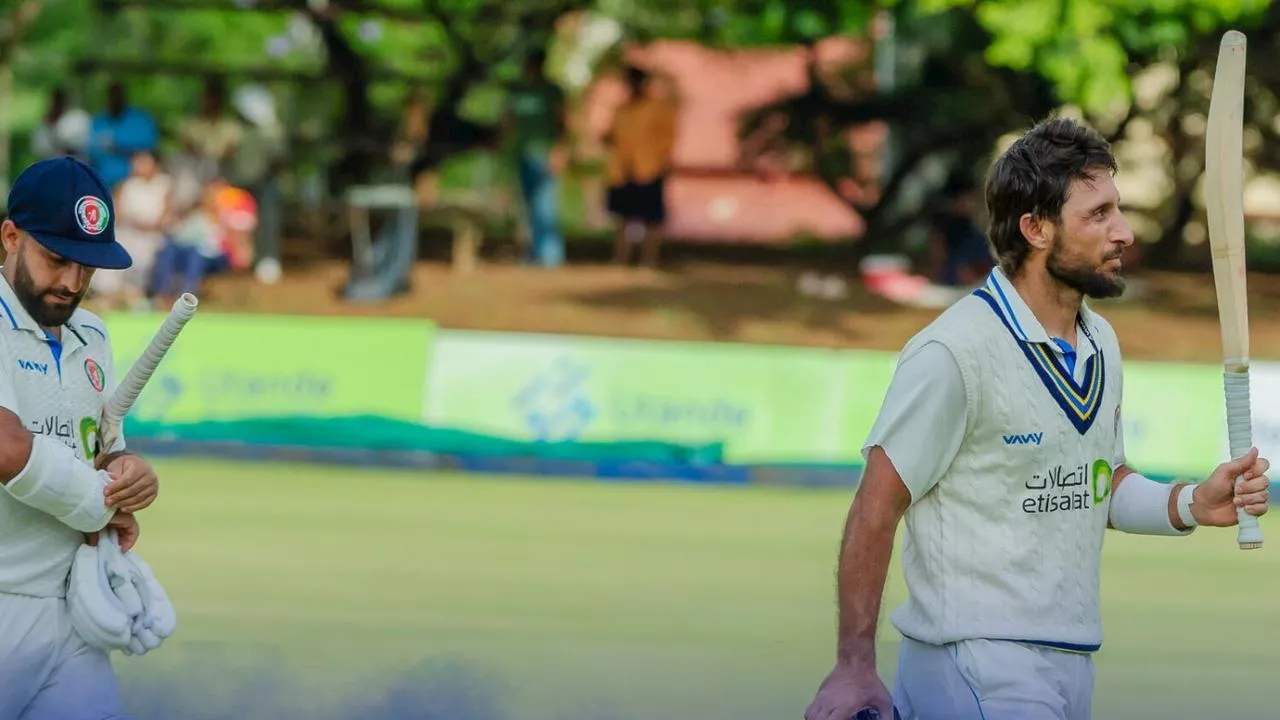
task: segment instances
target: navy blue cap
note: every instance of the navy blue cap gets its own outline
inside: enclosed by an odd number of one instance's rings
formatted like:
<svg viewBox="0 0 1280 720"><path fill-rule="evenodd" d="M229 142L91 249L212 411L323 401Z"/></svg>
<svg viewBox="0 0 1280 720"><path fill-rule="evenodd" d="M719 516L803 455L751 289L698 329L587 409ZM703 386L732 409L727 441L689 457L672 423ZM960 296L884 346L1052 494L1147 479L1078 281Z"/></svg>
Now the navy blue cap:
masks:
<svg viewBox="0 0 1280 720"><path fill-rule="evenodd" d="M87 267L107 269L127 269L133 264L127 250L116 241L114 207L110 190L96 171L77 159L67 156L39 161L23 171L13 183L8 198L8 217L19 229L28 233L49 251Z"/></svg>

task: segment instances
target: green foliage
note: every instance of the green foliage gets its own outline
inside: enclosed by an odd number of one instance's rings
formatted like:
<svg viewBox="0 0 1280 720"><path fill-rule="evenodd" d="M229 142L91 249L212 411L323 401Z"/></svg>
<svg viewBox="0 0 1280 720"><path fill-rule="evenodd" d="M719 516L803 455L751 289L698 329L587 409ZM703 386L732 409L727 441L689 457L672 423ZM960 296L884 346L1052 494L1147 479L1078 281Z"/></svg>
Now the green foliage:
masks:
<svg viewBox="0 0 1280 720"><path fill-rule="evenodd" d="M632 36L642 40L654 37L692 39L717 47L748 47L810 43L833 35L862 33L873 15L876 3L865 0L717 0L651 0L643 3L632 0L597 0L594 11L621 22Z"/></svg>
<svg viewBox="0 0 1280 720"><path fill-rule="evenodd" d="M922 62L914 79L900 66L896 96L847 101L845 97L802 97L790 105L792 142L817 151L823 176L845 175L851 160L842 146L816 129L825 122L841 128L880 118L893 124L899 159L948 157L944 164L965 163L987 150L987 135L1063 102L1080 106L1089 118L1114 118L1129 106L1135 70L1171 59L1202 69L1213 62L1206 54L1226 28L1255 29L1268 5L1267 0L770 0L371 0L353 4L371 11L343 11L336 22L343 42L358 55L370 80L363 90L377 117L363 130L344 132L351 89L329 74L335 63L303 1L293 10L240 11L186 9L155 0L107 14L94 12L94 0L39 0L43 12L24 34L13 59L18 92L7 110L15 131L16 163L22 163L27 132L37 123L50 87L69 84L83 108L98 110L107 80L125 78L133 100L154 112L169 136L194 109L200 88L199 68L229 71L234 82L264 70L282 78L270 85L282 102L287 123L312 162L332 162L355 134L387 138L411 87L433 90L452 113L490 127L498 120L522 58L531 49L549 47L557 19L582 8L619 22L626 39L683 38L728 48L804 44L834 35L865 35L877 11L895 11L900 63ZM98 66L82 79L73 72L76 60L133 61L141 73L117 73ZM565 48L551 45L553 76ZM826 171L828 154L839 160L840 171ZM15 4L0 1L0 21ZM1270 67L1253 69L1259 82ZM923 105L932 111L917 119Z"/></svg>
<svg viewBox="0 0 1280 720"><path fill-rule="evenodd" d="M722 10L711 17L709 24L711 31L707 40L716 44L732 46L745 46L811 43L831 35L856 34L864 31L873 13L872 4L863 0L740 0L728 11Z"/></svg>
<svg viewBox="0 0 1280 720"><path fill-rule="evenodd" d="M125 79L132 101L151 110L170 137L197 103L203 69L226 72L233 82L266 73L281 79L271 85L284 102L295 133L316 141L332 134L346 107L338 80L326 79L326 45L300 2L296 11L234 9L228 0L226 8L193 9L185 3L123 2L110 12L101 12L95 0L41 0L42 13L23 38L14 62L18 89L10 107L16 148L21 156L27 135L38 122L50 90L56 85L70 86L75 102L92 112L100 108L107 81ZM366 64L371 80L368 92L384 128L394 122L410 84L444 95L462 93L457 107L464 116L486 123L494 122L505 98L504 86L518 74L520 58L531 48L548 46L556 17L585 7L621 23L628 38L684 37L722 46L753 46L810 42L832 34L863 31L873 4L864 0L699 0L530 0L514 3L498 0L379 0L362 4L381 12L343 11L336 23L343 37ZM76 75L76 62L88 64L88 74Z"/></svg>
<svg viewBox="0 0 1280 720"><path fill-rule="evenodd" d="M1107 114L1128 101L1132 92L1129 69L1167 48L1179 54L1187 53L1196 36L1223 32L1229 27L1247 29L1259 21L1268 4L1266 0L982 0L922 0L916 4L919 12L934 13L957 7L972 11L992 38L986 57L991 64L1041 74L1053 83L1062 102L1076 104L1090 114Z"/></svg>

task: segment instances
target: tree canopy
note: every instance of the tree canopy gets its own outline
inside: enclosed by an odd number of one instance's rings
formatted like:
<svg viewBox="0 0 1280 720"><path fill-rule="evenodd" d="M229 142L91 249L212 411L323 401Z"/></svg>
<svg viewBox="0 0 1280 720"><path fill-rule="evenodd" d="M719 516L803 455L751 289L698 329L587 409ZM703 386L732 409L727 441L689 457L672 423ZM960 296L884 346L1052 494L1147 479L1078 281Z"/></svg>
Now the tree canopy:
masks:
<svg viewBox="0 0 1280 720"><path fill-rule="evenodd" d="M8 129L19 142L39 120L49 88L64 83L81 89L81 103L95 110L105 79L132 74L131 95L170 127L193 109L201 75L217 72L271 83L292 110L290 128L319 161L347 169L351 178L367 174L373 146L386 141L409 90L428 90L441 126L466 128L446 150L457 153L491 141L484 131L496 122L506 87L531 49L551 49L552 65L561 65L582 41L561 27L566 18L585 11L614 22L618 31L608 44L677 37L725 48L812 44L831 35L870 36L876 18L892 19L891 44L854 74L876 71L894 80L853 95L816 75L813 89L746 119L746 131L770 111L789 114L787 140L811 151L813 171L838 190L860 165L841 139L848 129L879 120L891 129L890 163L877 198L850 200L871 222L865 250L892 244L929 203L947 172L980 166L1000 137L1060 108L1073 108L1123 146L1137 135L1165 149L1157 163L1170 182L1141 210L1161 232L1158 245L1177 250L1198 216L1197 184L1203 169L1203 123L1219 36L1232 26L1250 34L1249 144L1252 172L1280 170L1280 141L1272 120L1280 104L1280 67L1255 60L1259 49L1280 43L1280 12L1265 0L700 0L166 0L14 0L0 9L0 91L12 95L0 110L0 145ZM570 89L579 89L581 72L564 75Z"/></svg>

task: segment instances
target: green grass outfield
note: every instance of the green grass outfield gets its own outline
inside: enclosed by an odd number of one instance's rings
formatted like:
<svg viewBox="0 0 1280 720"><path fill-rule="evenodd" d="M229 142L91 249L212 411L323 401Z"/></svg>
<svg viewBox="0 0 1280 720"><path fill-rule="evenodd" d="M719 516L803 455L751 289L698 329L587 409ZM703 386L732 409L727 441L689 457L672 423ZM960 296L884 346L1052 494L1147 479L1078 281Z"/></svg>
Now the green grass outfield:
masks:
<svg viewBox="0 0 1280 720"><path fill-rule="evenodd" d="M848 491L599 483L431 474L324 467L166 460L157 463L163 482L161 501L144 515L140 553L153 565L179 610L179 634L147 657L117 659L128 702L139 719L394 717L465 720L798 719L833 657L833 563ZM1099 657L1095 718L1273 717L1280 706L1280 640L1270 640L1280 627L1280 521L1264 522L1273 546L1250 554L1234 549L1234 531L1199 530L1191 539L1108 536L1104 581L1107 644ZM895 660L895 633L884 624L881 659L888 676ZM893 569L888 603L903 597L901 577Z"/></svg>

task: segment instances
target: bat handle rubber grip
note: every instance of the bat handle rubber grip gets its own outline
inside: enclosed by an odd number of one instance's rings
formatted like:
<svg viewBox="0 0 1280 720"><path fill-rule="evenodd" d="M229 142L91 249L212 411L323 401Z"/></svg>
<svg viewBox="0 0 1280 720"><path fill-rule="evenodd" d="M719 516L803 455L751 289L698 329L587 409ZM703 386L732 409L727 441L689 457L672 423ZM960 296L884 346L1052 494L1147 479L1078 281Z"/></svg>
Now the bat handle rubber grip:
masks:
<svg viewBox="0 0 1280 720"><path fill-rule="evenodd" d="M875 708L869 707L858 711L850 720L882 720L880 713ZM901 720L901 716L895 705L892 711L894 720Z"/></svg>
<svg viewBox="0 0 1280 720"><path fill-rule="evenodd" d="M1252 447L1250 387L1249 371L1246 369L1242 371L1224 371L1224 381L1229 451L1232 458L1238 458L1249 452ZM1263 535L1257 518L1249 514L1242 508L1237 508L1238 524L1238 543L1242 549L1255 549L1261 547L1263 540ZM1237 485L1243 478L1236 478Z"/></svg>

